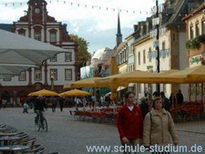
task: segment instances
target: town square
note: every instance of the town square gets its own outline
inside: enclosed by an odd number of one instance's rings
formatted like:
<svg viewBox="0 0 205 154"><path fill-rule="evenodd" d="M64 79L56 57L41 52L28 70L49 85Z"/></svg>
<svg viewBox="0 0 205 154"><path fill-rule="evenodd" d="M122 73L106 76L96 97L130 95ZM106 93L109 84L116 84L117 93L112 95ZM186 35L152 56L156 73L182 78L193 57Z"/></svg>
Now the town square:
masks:
<svg viewBox="0 0 205 154"><path fill-rule="evenodd" d="M123 153L127 154L136 153L168 154L177 153L205 153L205 72L205 0L145 0L139 3L134 0L126 1L122 0L102 1L89 0L85 1L79 0L72 1L68 0L1 0L0 5L0 153L69 154L100 153Z"/></svg>

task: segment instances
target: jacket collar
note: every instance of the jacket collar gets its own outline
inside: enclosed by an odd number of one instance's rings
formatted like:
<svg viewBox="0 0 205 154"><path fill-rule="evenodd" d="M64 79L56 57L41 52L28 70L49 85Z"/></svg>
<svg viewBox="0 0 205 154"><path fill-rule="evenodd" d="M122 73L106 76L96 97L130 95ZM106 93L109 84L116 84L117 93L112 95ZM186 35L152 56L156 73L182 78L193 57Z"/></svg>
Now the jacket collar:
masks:
<svg viewBox="0 0 205 154"><path fill-rule="evenodd" d="M152 115L159 115L158 111L153 108L152 109L151 111L150 111ZM163 114L167 114L167 111L163 108L162 110Z"/></svg>
<svg viewBox="0 0 205 154"><path fill-rule="evenodd" d="M128 105L126 103L125 106L124 106L126 110L127 110L131 111L128 109ZM134 106L133 111L136 109L137 105L135 104L133 104L133 108Z"/></svg>

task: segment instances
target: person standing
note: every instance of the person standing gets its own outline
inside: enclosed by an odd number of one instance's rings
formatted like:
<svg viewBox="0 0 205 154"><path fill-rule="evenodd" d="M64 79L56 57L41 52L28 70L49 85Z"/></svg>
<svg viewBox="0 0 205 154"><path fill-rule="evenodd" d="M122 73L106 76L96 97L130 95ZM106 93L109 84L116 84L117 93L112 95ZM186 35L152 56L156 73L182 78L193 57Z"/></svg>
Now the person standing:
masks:
<svg viewBox="0 0 205 154"><path fill-rule="evenodd" d="M62 97L60 97L59 100L60 111L62 112L63 110L65 99Z"/></svg>
<svg viewBox="0 0 205 154"><path fill-rule="evenodd" d="M134 103L135 99L135 96L133 92L128 91L124 96L125 100L125 104L120 108L117 119L117 126L121 142L122 145L128 145L135 146L141 143L142 136L143 120L141 110L138 105Z"/></svg>
<svg viewBox="0 0 205 154"><path fill-rule="evenodd" d="M176 94L177 100L177 104L181 105L184 101L184 98L182 93L181 90L178 90L178 93Z"/></svg>
<svg viewBox="0 0 205 154"><path fill-rule="evenodd" d="M50 101L52 105L52 112L55 112L56 111L57 101L55 97L53 95L50 99Z"/></svg>
<svg viewBox="0 0 205 154"><path fill-rule="evenodd" d="M29 106L26 101L23 105L23 113L28 113Z"/></svg>
<svg viewBox="0 0 205 154"><path fill-rule="evenodd" d="M171 92L171 94L169 98L170 103L172 107L175 107L176 105L176 96L175 92Z"/></svg>
<svg viewBox="0 0 205 154"><path fill-rule="evenodd" d="M165 110L169 111L171 107L171 104L169 100L165 95L163 91L161 93L160 91L160 96L163 101L164 107Z"/></svg>
<svg viewBox="0 0 205 154"><path fill-rule="evenodd" d="M150 147L152 146L153 148L155 144L156 145L162 147L169 144L174 143L172 144L177 145L179 141L177 133L175 127L175 125L171 116L170 113L163 108L163 100L159 97L158 97L153 100L153 107L151 111L146 115L144 120L143 135L143 143L145 147L149 147L151 152L154 154L169 154L169 152L161 152L155 151L157 150ZM172 140L171 142L170 138L171 136ZM161 147L160 150L162 149Z"/></svg>
<svg viewBox="0 0 205 154"><path fill-rule="evenodd" d="M139 106L140 107L142 114L144 120L145 115L149 112L149 105L147 99L144 97L143 97L140 99L141 103L140 102Z"/></svg>

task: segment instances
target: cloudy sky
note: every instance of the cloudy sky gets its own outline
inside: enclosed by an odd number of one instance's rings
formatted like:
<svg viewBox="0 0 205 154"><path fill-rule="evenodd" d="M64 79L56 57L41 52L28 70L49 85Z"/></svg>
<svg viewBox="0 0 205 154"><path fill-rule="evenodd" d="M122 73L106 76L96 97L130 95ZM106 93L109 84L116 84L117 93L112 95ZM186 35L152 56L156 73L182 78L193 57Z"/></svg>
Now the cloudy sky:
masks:
<svg viewBox="0 0 205 154"><path fill-rule="evenodd" d="M85 39L89 43L88 50L92 53L96 50L101 48L108 47L112 49L116 44L115 37L117 30L117 18L118 12L120 12L121 28L123 39L133 33L133 25L138 23L138 21L146 20L146 17L150 16L151 9L155 4L155 0L46 0L48 4L47 7L49 15L54 17L57 21L67 25L67 29L70 34L74 34ZM24 15L24 10L27 10L28 8L27 4L28 0L0 0L0 23L11 23L18 20L22 16ZM163 0L159 0L160 4Z"/></svg>

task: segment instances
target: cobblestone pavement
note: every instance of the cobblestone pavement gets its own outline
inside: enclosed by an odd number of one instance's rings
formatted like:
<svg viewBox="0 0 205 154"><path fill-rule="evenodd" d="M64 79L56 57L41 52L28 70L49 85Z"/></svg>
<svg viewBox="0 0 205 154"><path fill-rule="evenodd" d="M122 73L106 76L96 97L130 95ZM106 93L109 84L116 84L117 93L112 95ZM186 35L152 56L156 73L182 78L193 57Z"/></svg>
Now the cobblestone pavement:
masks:
<svg viewBox="0 0 205 154"><path fill-rule="evenodd" d="M23 131L27 133L31 136L37 138L37 143L42 144L46 149L46 154L50 154L56 152L63 154L84 154L88 153L86 146L102 145L114 147L115 145L120 146L120 143L116 126L109 124L102 124L85 121L74 120L72 116L70 116L69 111L72 108L65 108L63 112L60 112L58 108L56 112L52 112L50 108L45 112L45 116L48 122L49 129L48 132L36 131L34 125L34 119L35 115L31 109L28 114L22 112L22 108L6 108L4 109L0 109L0 123L4 123L13 126L19 130L17 131ZM187 145L189 149L193 144L200 145L205 149L205 121L198 121L196 122L176 123L177 128L180 140L180 145ZM205 154L205 151L201 152ZM96 154L98 152L92 152ZM114 153L113 151L108 153ZM196 153L195 151L191 153ZM146 152L147 154L150 152Z"/></svg>

